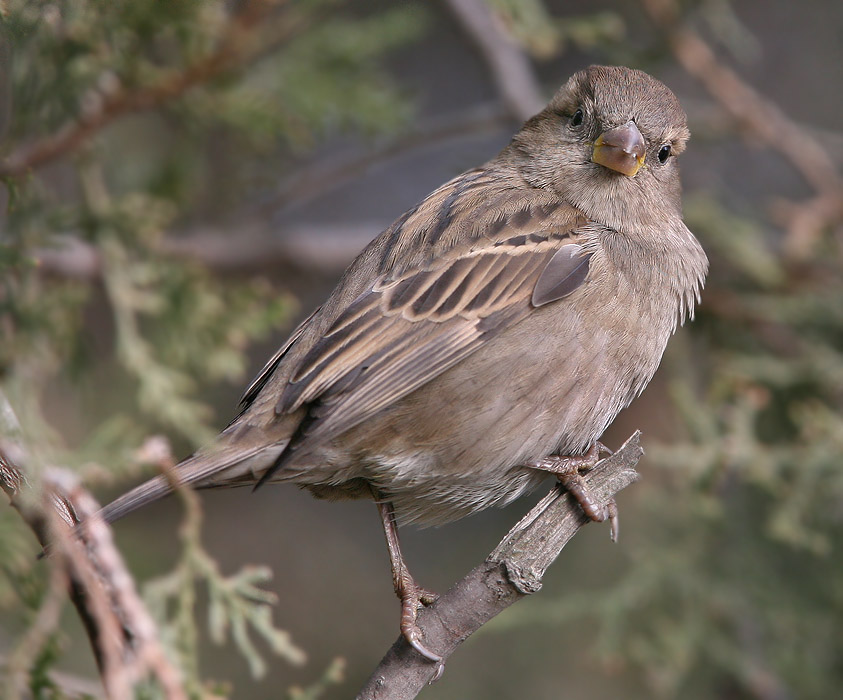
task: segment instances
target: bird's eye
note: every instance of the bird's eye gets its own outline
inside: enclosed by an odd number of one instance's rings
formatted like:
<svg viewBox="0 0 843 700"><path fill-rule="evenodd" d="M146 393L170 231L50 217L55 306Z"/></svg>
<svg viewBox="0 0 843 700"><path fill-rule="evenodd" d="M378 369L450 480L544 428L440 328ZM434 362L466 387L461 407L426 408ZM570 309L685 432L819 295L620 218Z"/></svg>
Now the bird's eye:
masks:
<svg viewBox="0 0 843 700"><path fill-rule="evenodd" d="M671 148L670 144L664 144L660 149L657 156L660 163L664 164L671 155Z"/></svg>
<svg viewBox="0 0 843 700"><path fill-rule="evenodd" d="M577 127L581 125L583 121L584 114L582 109L577 109L571 118L570 122L571 126Z"/></svg>

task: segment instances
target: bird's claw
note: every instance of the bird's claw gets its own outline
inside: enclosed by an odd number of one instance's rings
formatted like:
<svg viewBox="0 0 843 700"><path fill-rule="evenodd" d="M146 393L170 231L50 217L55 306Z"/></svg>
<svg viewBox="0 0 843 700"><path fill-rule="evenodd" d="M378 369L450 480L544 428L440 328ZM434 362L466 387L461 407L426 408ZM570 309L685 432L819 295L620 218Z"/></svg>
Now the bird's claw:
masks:
<svg viewBox="0 0 843 700"><path fill-rule="evenodd" d="M413 648L421 655L432 662L438 663L442 663L442 657L429 650L423 645L419 639L418 628L414 625L408 629L402 628L402 633L404 637L410 645Z"/></svg>
<svg viewBox="0 0 843 700"><path fill-rule="evenodd" d="M443 675L445 666L444 662L441 656L432 652L421 643L418 638L418 628L415 627L411 630L401 630L405 638L413 649L414 649L421 655L428 660L436 664L436 667L433 675L428 682L428 684L433 684Z"/></svg>
<svg viewBox="0 0 843 700"><path fill-rule="evenodd" d="M420 632L416 622L420 605L429 605L436 600L437 595L431 592L413 585L402 597L401 633L411 647L428 660L438 665L436 671L430 682L437 681L444 671L443 657L429 650L420 640Z"/></svg>
<svg viewBox="0 0 843 700"><path fill-rule="evenodd" d="M599 458L599 454L606 454L610 456L614 454L614 451L609 448L599 441L595 442L595 446L597 450L598 456Z"/></svg>
<svg viewBox="0 0 843 700"><path fill-rule="evenodd" d="M614 498L609 500L606 507L607 514L610 524L610 537L612 542L617 542L619 535L619 521L617 504Z"/></svg>
<svg viewBox="0 0 843 700"><path fill-rule="evenodd" d="M564 456L552 455L536 462L532 466L555 474L562 487L577 501L587 517L596 522L610 521L610 537L613 542L617 541L619 534L619 521L616 501L612 498L604 504L598 504L581 473L594 467L598 462L601 453L613 454L611 450L599 442L595 442L585 454L577 456Z"/></svg>

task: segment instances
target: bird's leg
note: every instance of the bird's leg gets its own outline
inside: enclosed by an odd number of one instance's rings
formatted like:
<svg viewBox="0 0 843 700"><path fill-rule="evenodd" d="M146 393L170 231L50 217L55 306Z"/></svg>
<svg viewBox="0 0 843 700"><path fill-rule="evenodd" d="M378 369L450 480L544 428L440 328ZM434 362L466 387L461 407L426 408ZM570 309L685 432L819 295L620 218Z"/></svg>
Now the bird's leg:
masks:
<svg viewBox="0 0 843 700"><path fill-rule="evenodd" d="M585 514L593 521L602 522L608 519L610 523L610 535L612 540L616 542L619 532L618 510L616 502L613 497L605 505L598 504L585 482L582 473L592 468L598 463L600 452L612 453L601 442L595 442L585 454L577 456L569 456L551 455L529 465L534 468L555 474L560 483L580 505Z"/></svg>
<svg viewBox="0 0 843 700"><path fill-rule="evenodd" d="M392 503L378 499L376 494L375 499L381 517L386 538L392 572L394 589L401 602L401 618L400 627L402 635L415 650L430 661L441 664L442 657L430 651L421 643L419 630L416 624L419 606L432 604L436 600L437 595L419 586L412 577L404 561L401 551ZM442 670L437 670L437 679Z"/></svg>

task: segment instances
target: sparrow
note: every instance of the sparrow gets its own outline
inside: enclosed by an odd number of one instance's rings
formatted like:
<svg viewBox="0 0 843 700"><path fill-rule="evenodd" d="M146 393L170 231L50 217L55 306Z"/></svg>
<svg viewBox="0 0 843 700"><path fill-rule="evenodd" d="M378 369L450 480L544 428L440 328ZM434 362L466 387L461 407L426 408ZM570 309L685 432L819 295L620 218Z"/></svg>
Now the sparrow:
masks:
<svg viewBox="0 0 843 700"><path fill-rule="evenodd" d="M593 66L572 75L540 113L527 121L497 157L448 181L411 208L369 244L350 265L329 298L296 329L243 394L239 413L211 445L184 460L174 470L175 481L204 489L287 481L326 499L371 498L377 505L386 535L395 591L402 601L401 630L410 645L434 663L441 657L425 646L416 623L418 608L435 597L415 582L401 555L397 524L443 524L492 506L503 506L536 488L549 473L555 474L594 520L616 519L614 503L597 504L585 488L580 472L597 463L604 429L649 383L677 326L693 316L708 267L707 255L682 220L678 159L689 137L685 114L673 92L646 73L623 67ZM172 491L174 478L159 475L103 508L109 522Z"/></svg>

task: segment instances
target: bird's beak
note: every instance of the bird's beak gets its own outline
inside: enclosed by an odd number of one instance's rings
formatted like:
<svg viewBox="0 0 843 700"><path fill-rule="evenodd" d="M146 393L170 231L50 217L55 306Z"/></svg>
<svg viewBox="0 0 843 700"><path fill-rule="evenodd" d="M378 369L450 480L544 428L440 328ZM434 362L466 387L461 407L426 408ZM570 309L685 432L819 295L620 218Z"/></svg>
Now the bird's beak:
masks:
<svg viewBox="0 0 843 700"><path fill-rule="evenodd" d="M634 121L631 120L625 124L602 133L594 143L592 161L610 169L631 177L636 174L644 162L646 153L644 140Z"/></svg>

